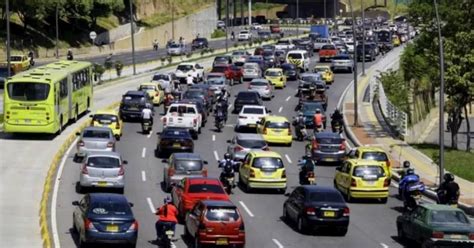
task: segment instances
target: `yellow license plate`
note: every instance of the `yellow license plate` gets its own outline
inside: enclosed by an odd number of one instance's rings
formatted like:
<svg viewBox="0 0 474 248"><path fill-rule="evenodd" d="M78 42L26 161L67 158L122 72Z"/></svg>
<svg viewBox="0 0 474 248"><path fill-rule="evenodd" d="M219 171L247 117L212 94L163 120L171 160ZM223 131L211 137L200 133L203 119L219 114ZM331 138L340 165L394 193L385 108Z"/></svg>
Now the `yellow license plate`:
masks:
<svg viewBox="0 0 474 248"><path fill-rule="evenodd" d="M335 159L333 158L326 158L325 161L335 161Z"/></svg>
<svg viewBox="0 0 474 248"><path fill-rule="evenodd" d="M216 241L216 245L228 245L228 241L227 238L218 238Z"/></svg>
<svg viewBox="0 0 474 248"><path fill-rule="evenodd" d="M178 143L174 143L173 146L175 148L179 148L182 146Z"/></svg>
<svg viewBox="0 0 474 248"><path fill-rule="evenodd" d="M331 211L324 211L323 216L326 217L335 217L335 212Z"/></svg>
<svg viewBox="0 0 474 248"><path fill-rule="evenodd" d="M107 186L107 182L103 181L99 181L101 182L98 182L98 186Z"/></svg>
<svg viewBox="0 0 474 248"><path fill-rule="evenodd" d="M256 126L256 124L249 124L248 127L253 128L257 127Z"/></svg>
<svg viewBox="0 0 474 248"><path fill-rule="evenodd" d="M118 225L107 225L106 227L106 231L109 232L118 232L119 230L119 229Z"/></svg>

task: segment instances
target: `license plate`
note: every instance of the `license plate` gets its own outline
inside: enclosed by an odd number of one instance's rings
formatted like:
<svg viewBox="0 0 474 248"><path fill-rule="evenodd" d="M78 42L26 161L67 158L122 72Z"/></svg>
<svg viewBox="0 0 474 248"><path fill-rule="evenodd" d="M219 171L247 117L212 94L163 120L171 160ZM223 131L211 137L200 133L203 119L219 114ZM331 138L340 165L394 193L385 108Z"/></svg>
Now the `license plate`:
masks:
<svg viewBox="0 0 474 248"><path fill-rule="evenodd" d="M99 187L107 186L107 182L103 181L99 181L98 184Z"/></svg>
<svg viewBox="0 0 474 248"><path fill-rule="evenodd" d="M450 235L449 237L452 239L462 239L463 237L463 235L458 235L454 234L456 235Z"/></svg>
<svg viewBox="0 0 474 248"><path fill-rule="evenodd" d="M257 127L256 126L256 124L248 124L248 127L253 128Z"/></svg>
<svg viewBox="0 0 474 248"><path fill-rule="evenodd" d="M179 148L182 146L178 143L174 143L173 146L175 148Z"/></svg>
<svg viewBox="0 0 474 248"><path fill-rule="evenodd" d="M228 241L227 238L218 238L216 241L216 245L228 245Z"/></svg>
<svg viewBox="0 0 474 248"><path fill-rule="evenodd" d="M335 161L335 159L333 158L326 158L325 161Z"/></svg>
<svg viewBox="0 0 474 248"><path fill-rule="evenodd" d="M118 225L107 225L106 227L106 231L109 232L118 232L119 230L119 229Z"/></svg>
<svg viewBox="0 0 474 248"><path fill-rule="evenodd" d="M375 181L365 181L366 184L371 186L375 185Z"/></svg>
<svg viewBox="0 0 474 248"><path fill-rule="evenodd" d="M273 174L273 172L264 172L264 175L267 176L272 176Z"/></svg>
<svg viewBox="0 0 474 248"><path fill-rule="evenodd" d="M331 211L324 211L323 216L326 217L335 217L335 212Z"/></svg>

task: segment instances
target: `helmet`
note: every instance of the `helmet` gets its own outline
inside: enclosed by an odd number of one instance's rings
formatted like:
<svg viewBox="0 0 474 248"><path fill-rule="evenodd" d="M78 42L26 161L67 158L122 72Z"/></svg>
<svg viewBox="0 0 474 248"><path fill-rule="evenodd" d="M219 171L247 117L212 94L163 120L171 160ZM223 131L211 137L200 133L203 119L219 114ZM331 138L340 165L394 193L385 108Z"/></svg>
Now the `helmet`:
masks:
<svg viewBox="0 0 474 248"><path fill-rule="evenodd" d="M164 204L167 204L172 202L172 200L170 196L166 196L164 199Z"/></svg>
<svg viewBox="0 0 474 248"><path fill-rule="evenodd" d="M403 162L403 168L410 168L411 164L410 165L410 161L407 160Z"/></svg>
<svg viewBox="0 0 474 248"><path fill-rule="evenodd" d="M414 175L415 173L414 169L411 168L407 170L406 175Z"/></svg>
<svg viewBox="0 0 474 248"><path fill-rule="evenodd" d="M444 178L444 181L449 182L454 181L454 175L450 173L446 173L443 178Z"/></svg>
<svg viewBox="0 0 474 248"><path fill-rule="evenodd" d="M321 113L321 111L318 107L315 112L317 113Z"/></svg>
<svg viewBox="0 0 474 248"><path fill-rule="evenodd" d="M340 113L339 109L336 108L334 112L335 114L339 114Z"/></svg>
<svg viewBox="0 0 474 248"><path fill-rule="evenodd" d="M301 113L300 111L298 114L299 117L302 117L303 115L302 111Z"/></svg>
<svg viewBox="0 0 474 248"><path fill-rule="evenodd" d="M224 159L227 160L231 159L231 155L229 153L225 153L224 155Z"/></svg>
<svg viewBox="0 0 474 248"><path fill-rule="evenodd" d="M307 158L311 158L312 156L312 154L310 150L307 150L305 154L305 155Z"/></svg>

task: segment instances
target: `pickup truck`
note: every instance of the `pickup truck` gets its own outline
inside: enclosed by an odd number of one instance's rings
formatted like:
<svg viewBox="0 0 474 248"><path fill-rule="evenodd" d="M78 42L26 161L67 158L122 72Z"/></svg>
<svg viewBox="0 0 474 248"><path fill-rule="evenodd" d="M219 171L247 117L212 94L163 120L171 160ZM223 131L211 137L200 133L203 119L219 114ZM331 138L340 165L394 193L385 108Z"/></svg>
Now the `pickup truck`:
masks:
<svg viewBox="0 0 474 248"><path fill-rule="evenodd" d="M330 44L325 44L327 45L323 45L319 51L319 56L320 62L324 62L329 59L331 59L335 56L337 55L337 49L334 45Z"/></svg>
<svg viewBox="0 0 474 248"><path fill-rule="evenodd" d="M168 108L166 114L161 119L164 129L167 127L174 127L188 129L192 135L193 139L197 139L198 135L201 131L202 117L197 108L196 105L187 103L172 103Z"/></svg>
<svg viewBox="0 0 474 248"><path fill-rule="evenodd" d="M175 73L176 78L182 83L186 83L186 78L190 73L196 83L202 81L204 72L204 68L200 65L196 63L190 62L186 63L183 63L179 64L175 72Z"/></svg>
<svg viewBox="0 0 474 248"><path fill-rule="evenodd" d="M294 48L295 46L296 45L292 44L290 40L284 39L286 40L279 40L275 45L275 50L290 50Z"/></svg>

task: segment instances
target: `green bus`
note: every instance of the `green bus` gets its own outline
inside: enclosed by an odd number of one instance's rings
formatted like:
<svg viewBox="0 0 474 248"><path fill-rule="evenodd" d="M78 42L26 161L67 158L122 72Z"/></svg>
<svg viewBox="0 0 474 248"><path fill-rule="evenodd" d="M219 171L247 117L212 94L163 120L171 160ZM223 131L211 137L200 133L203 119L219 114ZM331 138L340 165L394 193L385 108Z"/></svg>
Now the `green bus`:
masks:
<svg viewBox="0 0 474 248"><path fill-rule="evenodd" d="M4 131L8 133L61 133L66 124L71 121L75 122L80 115L88 111L91 107L93 96L93 66L91 63L82 61L59 61L20 73L6 80L4 92Z"/></svg>

